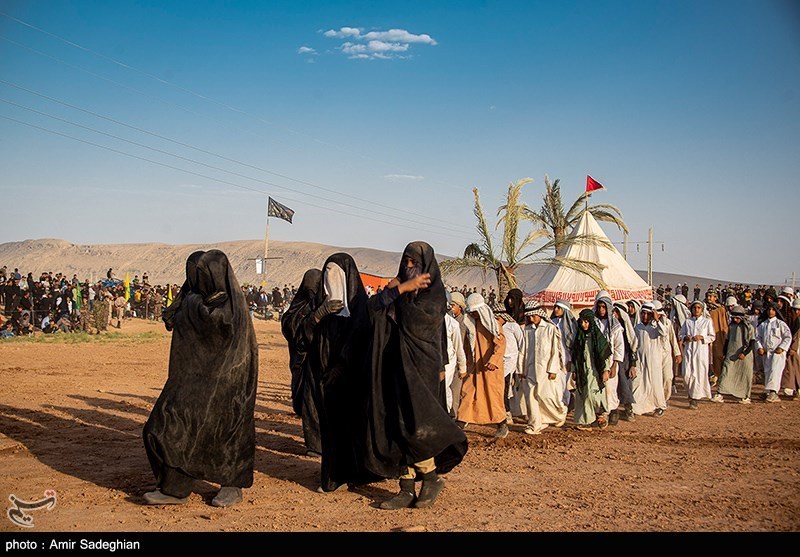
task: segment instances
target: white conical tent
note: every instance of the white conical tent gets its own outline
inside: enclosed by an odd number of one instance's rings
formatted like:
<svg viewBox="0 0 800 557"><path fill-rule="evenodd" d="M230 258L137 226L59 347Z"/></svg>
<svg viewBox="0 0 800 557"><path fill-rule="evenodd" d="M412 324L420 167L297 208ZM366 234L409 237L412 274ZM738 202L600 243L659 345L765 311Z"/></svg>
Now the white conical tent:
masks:
<svg viewBox="0 0 800 557"><path fill-rule="evenodd" d="M641 278L613 246L593 245L581 242L568 245L561 255L568 258L599 263L604 266L600 274L606 286L606 290L614 301L633 299L642 300L653 300L652 288ZM565 300L570 302L574 308L593 306L596 295L602 288L588 275L564 266L551 265L533 289L533 298L541 303L552 306L557 300ZM608 241L607 237L589 211L584 212L578 223L569 235L569 239L576 236L596 236L601 239Z"/></svg>

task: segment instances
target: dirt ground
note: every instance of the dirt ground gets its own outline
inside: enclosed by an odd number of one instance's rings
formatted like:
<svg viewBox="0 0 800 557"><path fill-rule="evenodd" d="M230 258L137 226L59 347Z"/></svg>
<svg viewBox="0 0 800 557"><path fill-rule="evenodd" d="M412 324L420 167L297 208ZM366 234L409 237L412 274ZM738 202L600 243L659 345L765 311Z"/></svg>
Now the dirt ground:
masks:
<svg viewBox="0 0 800 557"><path fill-rule="evenodd" d="M35 531L496 531L800 531L800 402L785 399L774 405L760 401L761 386L754 387L753 405L701 403L699 410L689 411L685 391L678 392L663 418L642 417L603 431L581 432L570 424L531 438L516 424L507 439L493 441L491 427L469 426L470 449L463 463L446 476L447 486L434 507L422 510L381 511L376 505L396 491L395 480L331 494L317 494L319 461L304 454L301 425L291 410L287 350L277 322L256 321L260 363L259 391L256 409L257 445L255 481L242 503L226 510L209 506L218 486L201 483L187 506L158 508L143 505L142 494L155 486L141 440L142 427L166 378L170 338L161 324L136 320L123 323L122 333L152 333L143 337L77 344L0 343L0 498L7 502L10 493L23 500L41 499L45 490L55 489L58 501L54 509L31 511ZM0 520L0 532L23 532L4 515Z"/></svg>

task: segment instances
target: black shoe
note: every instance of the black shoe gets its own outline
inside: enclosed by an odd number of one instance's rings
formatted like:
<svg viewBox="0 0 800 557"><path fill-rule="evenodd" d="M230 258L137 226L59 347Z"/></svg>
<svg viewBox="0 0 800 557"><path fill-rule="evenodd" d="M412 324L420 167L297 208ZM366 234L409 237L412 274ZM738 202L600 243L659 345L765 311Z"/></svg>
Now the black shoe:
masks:
<svg viewBox="0 0 800 557"><path fill-rule="evenodd" d="M390 499L383 501L380 505L381 510L396 510L411 507L417 500L415 493L414 480L404 479L400 479L400 489L399 493Z"/></svg>
<svg viewBox="0 0 800 557"><path fill-rule="evenodd" d="M438 477L437 472L432 472L430 478L426 478L423 474L423 482L418 499L414 505L417 508L426 508L432 506L438 496L444 487L444 479Z"/></svg>
<svg viewBox="0 0 800 557"><path fill-rule="evenodd" d="M699 409L698 408L698 404L696 400L694 399L689 399L689 408L693 410Z"/></svg>
<svg viewBox="0 0 800 557"><path fill-rule="evenodd" d="M662 417L664 414L664 410L660 408L658 408L654 411L653 416L656 417Z"/></svg>
<svg viewBox="0 0 800 557"><path fill-rule="evenodd" d="M635 420L635 415L631 405L626 405L625 409L622 415L622 419L629 422L634 422Z"/></svg>
<svg viewBox="0 0 800 557"><path fill-rule="evenodd" d="M499 425L494 435L495 438L504 438L508 436L509 431L508 427L504 421L501 425Z"/></svg>
<svg viewBox="0 0 800 557"><path fill-rule="evenodd" d="M618 424L619 420L619 414L618 410L612 410L609 415L608 423L612 426L616 426Z"/></svg>
<svg viewBox="0 0 800 557"><path fill-rule="evenodd" d="M157 490L145 493L143 496L148 505L179 505L188 503L188 497L179 498L162 493L158 488Z"/></svg>
<svg viewBox="0 0 800 557"><path fill-rule="evenodd" d="M216 507L227 507L242 501L243 498L241 489L237 487L224 486L219 491L210 504Z"/></svg>

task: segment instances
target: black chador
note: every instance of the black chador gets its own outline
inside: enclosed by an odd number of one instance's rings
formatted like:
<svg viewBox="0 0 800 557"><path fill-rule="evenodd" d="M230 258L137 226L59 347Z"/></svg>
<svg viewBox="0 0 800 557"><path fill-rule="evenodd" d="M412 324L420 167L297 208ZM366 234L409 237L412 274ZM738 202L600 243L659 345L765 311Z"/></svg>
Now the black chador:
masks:
<svg viewBox="0 0 800 557"><path fill-rule="evenodd" d="M193 253L187 261L187 276L179 294L164 316L165 323L172 332L168 379L145 425L143 435L146 452L157 481L158 490L144 494L149 504L177 504L186 502L196 479L222 485L212 504L216 506L227 506L242 500L241 489L252 486L255 449L254 409L257 389L258 355L254 329L243 294L225 254L218 250Z"/></svg>
<svg viewBox="0 0 800 557"><path fill-rule="evenodd" d="M354 260L347 253L335 253L328 258L323 267L323 287L318 295L317 308L308 318L314 330L312 344L308 355L310 371L313 375L314 397L319 416L322 450L320 491L327 492L334 491L348 483L364 483L377 479L365 471L359 438L365 427L368 386L365 380L365 358L369 339L367 309L367 296Z"/></svg>
<svg viewBox="0 0 800 557"><path fill-rule="evenodd" d="M300 286L289 307L281 316L281 327L283 335L287 341L289 350L291 378L291 389L294 413L301 417L306 448L309 453L321 454L322 450L321 445L319 418L314 393L319 393L319 386L315 384L315 377L311 370L308 353L313 341L314 327L313 315L318 305L318 297L323 288L322 273L319 269L309 269L304 275Z"/></svg>
<svg viewBox="0 0 800 557"><path fill-rule="evenodd" d="M465 435L443 407L438 398L440 375L447 358L444 319L447 306L445 290L433 249L425 242L413 242L405 248L397 278L380 293L369 299L369 312L373 333L371 349L370 384L371 390L366 451L367 467L372 472L386 478L400 478L400 494L380 505L385 509L430 506L443 487L443 481L436 473L446 473L460 463L468 449ZM415 495L414 480L421 477L423 484L419 498ZM427 275L430 281L428 287L414 288Z"/></svg>

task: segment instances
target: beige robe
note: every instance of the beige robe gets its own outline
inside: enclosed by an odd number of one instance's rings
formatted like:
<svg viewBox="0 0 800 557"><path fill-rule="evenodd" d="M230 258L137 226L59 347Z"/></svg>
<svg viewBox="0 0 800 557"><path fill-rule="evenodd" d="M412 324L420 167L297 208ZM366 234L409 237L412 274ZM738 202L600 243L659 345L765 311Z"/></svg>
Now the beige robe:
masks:
<svg viewBox="0 0 800 557"><path fill-rule="evenodd" d="M463 381L461 391L461 398L457 419L463 422L475 424L499 424L505 421L506 415L505 405L504 356L506 340L502 333L495 337L479 322L472 321L475 325L475 367ZM486 366L490 363L497 367L494 371L489 371Z"/></svg>

